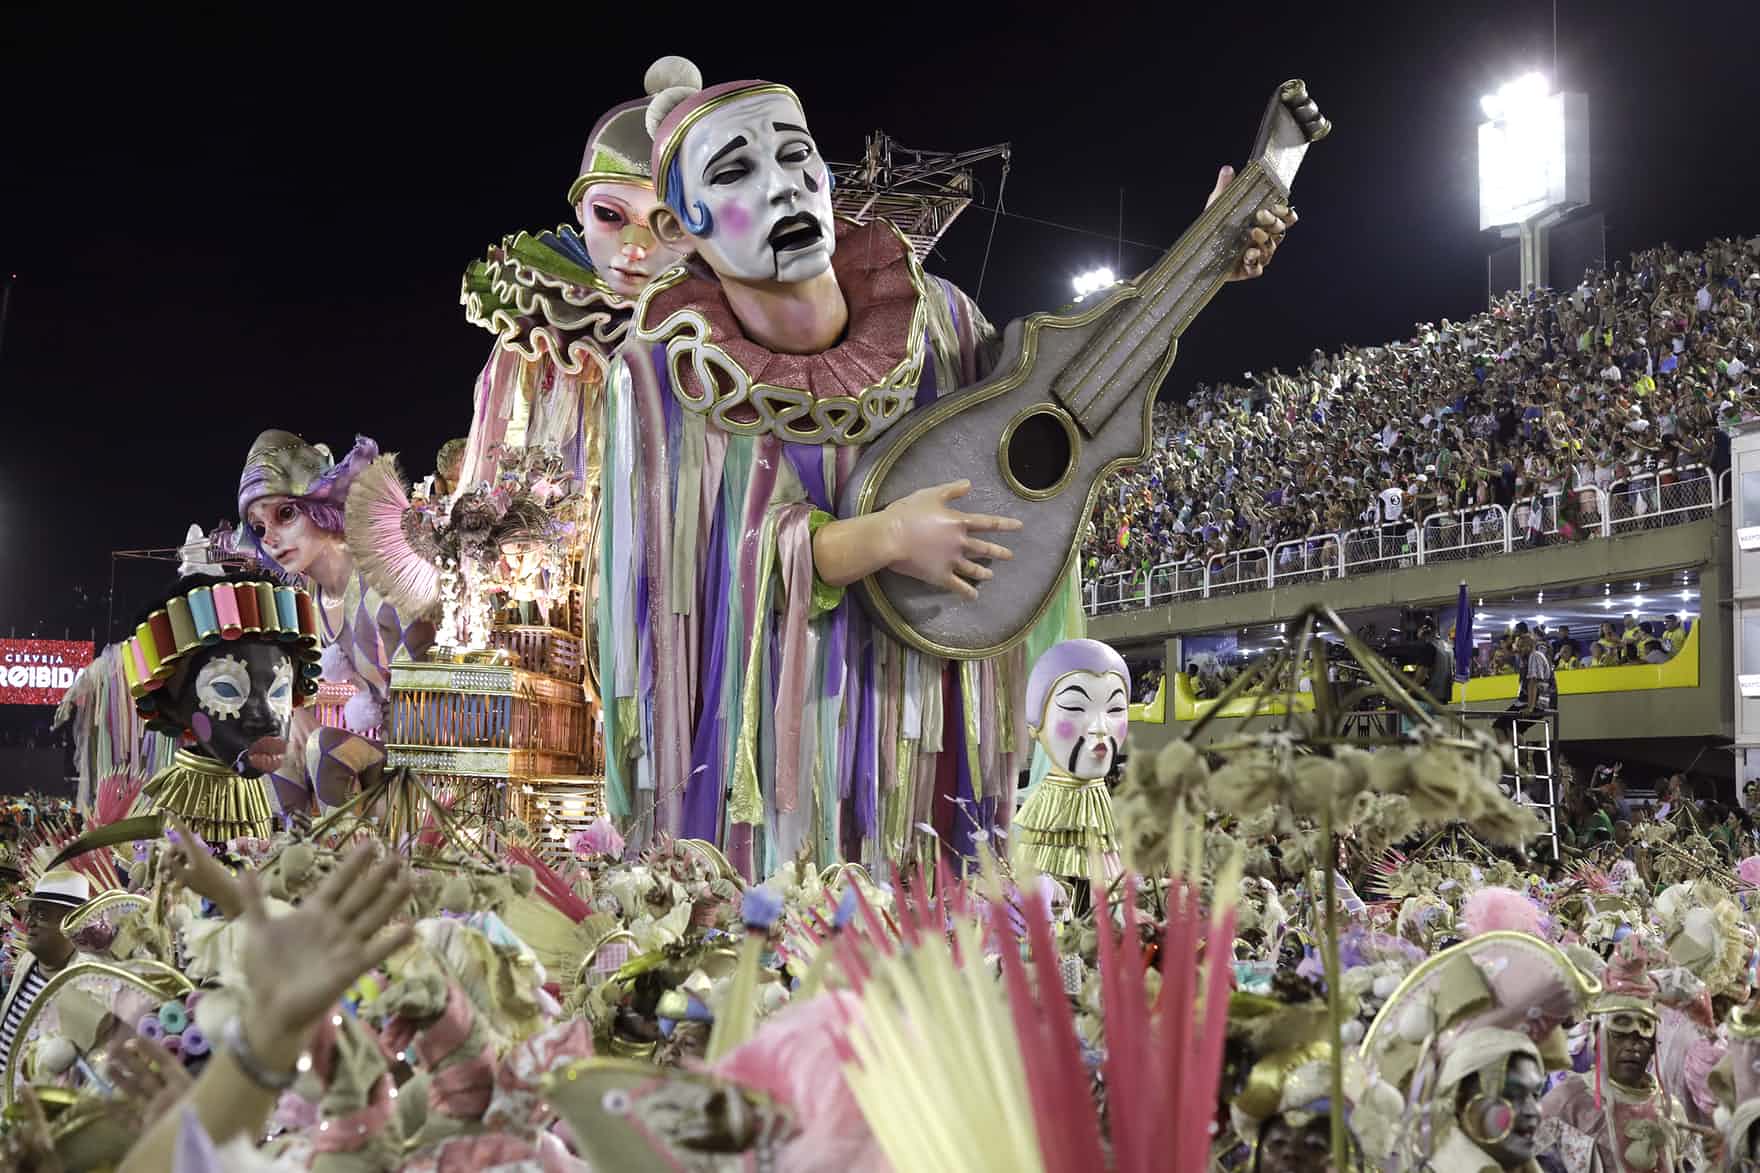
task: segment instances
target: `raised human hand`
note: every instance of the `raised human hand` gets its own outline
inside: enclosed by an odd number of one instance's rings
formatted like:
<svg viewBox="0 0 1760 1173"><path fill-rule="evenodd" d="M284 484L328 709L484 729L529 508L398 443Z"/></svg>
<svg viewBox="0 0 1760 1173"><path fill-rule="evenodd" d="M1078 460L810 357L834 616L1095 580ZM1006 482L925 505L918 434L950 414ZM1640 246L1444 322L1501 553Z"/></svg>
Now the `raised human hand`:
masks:
<svg viewBox="0 0 1760 1173"><path fill-rule="evenodd" d="M244 971L251 1006L242 1019L256 1054L266 1061L286 1060L290 1066L314 1026L360 975L375 967L412 939L409 926L381 933L394 914L408 903L413 891L409 875L395 855L376 860L377 844L361 843L289 916L269 917L259 883L252 873L239 877L247 936Z"/></svg>
<svg viewBox="0 0 1760 1173"><path fill-rule="evenodd" d="M1299 220L1293 208L1276 204L1271 209L1257 211L1254 226L1249 231L1241 259L1228 279L1232 281L1246 280L1259 277L1270 262L1288 229ZM1219 171L1216 183L1205 204L1206 209L1215 202L1235 176L1235 168L1225 165Z"/></svg>
<svg viewBox="0 0 1760 1173"><path fill-rule="evenodd" d="M212 854L200 838L191 832L185 823L175 816L169 816L167 836L170 848L165 857L166 869L171 878L195 894L212 902L228 920L235 918L244 910L237 880Z"/></svg>
<svg viewBox="0 0 1760 1173"><path fill-rule="evenodd" d="M53 1138L41 1103L33 1087L25 1085L19 1089L18 1104L22 1116L0 1139L0 1167L20 1173L66 1173L66 1167L56 1150Z"/></svg>
<svg viewBox="0 0 1760 1173"><path fill-rule="evenodd" d="M194 1081L181 1061L156 1041L136 1036L113 1051L105 1072L144 1121L151 1122L170 1111Z"/></svg>
<svg viewBox="0 0 1760 1173"><path fill-rule="evenodd" d="M977 560L1012 559L1012 551L974 535L986 532L1008 532L1022 528L1018 519L985 514L967 514L950 507L949 502L964 496L972 489L970 480L961 480L923 488L891 504L883 511L891 531L891 548L895 553L887 568L956 593L968 600L978 598L978 585L994 576L992 570Z"/></svg>

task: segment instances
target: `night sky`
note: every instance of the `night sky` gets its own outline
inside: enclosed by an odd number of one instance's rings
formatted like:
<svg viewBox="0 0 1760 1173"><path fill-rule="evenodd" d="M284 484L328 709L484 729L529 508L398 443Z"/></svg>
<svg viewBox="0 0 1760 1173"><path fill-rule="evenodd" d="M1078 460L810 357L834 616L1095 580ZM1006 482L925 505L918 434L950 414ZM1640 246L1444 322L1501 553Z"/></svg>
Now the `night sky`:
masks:
<svg viewBox="0 0 1760 1173"><path fill-rule="evenodd" d="M1124 187L1124 237L1169 244L1199 210L1221 162L1242 163L1266 97L1282 78L1302 75L1337 131L1309 156L1294 193L1302 222L1265 280L1225 290L1187 336L1167 390L1299 360L1313 347L1404 338L1415 321L1482 309L1488 240L1477 231L1475 129L1480 94L1528 68L1553 69L1552 4L1217 6L1198 24L1163 5L1060 4L1036 19L1016 4L963 23L899 28L884 7L473 5L467 19L414 10L399 20L313 6L176 6L188 16L106 16L101 8L64 2L0 14L0 275L18 273L0 365L0 632L104 633L110 550L176 544L188 523L231 516L239 466L254 435L276 425L344 450L358 431L403 454L411 475L428 473L438 444L468 428L471 388L492 339L464 321L457 299L462 267L505 233L559 224L587 130L609 104L639 95L642 70L661 52L692 56L710 83L755 75L795 86L826 156L851 160L875 127L914 147L951 150L1012 141L1008 209L1112 236ZM1558 6L1558 84L1591 95L1594 198L1608 218L1610 252L1759 230L1755 58L1760 9L1755 3L1568 3ZM1071 274L1113 260L1112 240L1001 218L980 303L996 322L1067 301ZM974 208L952 230L929 267L975 292L991 216ZM117 620L129 616L170 568L131 569L118 580ZM1126 245L1123 269L1135 273L1155 254Z"/></svg>

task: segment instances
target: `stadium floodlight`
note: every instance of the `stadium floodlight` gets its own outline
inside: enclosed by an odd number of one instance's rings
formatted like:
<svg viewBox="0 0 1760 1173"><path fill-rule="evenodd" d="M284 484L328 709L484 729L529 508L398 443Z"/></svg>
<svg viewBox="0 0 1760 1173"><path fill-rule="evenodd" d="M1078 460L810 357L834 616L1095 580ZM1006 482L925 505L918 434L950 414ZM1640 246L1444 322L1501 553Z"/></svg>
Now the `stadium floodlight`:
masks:
<svg viewBox="0 0 1760 1173"><path fill-rule="evenodd" d="M1524 289L1547 284L1546 233L1571 210L1589 202L1589 132L1586 95L1552 92L1545 76L1530 71L1483 96L1479 102L1487 120L1478 129L1481 229L1499 229L1503 235L1521 237L1522 285Z"/></svg>
<svg viewBox="0 0 1760 1173"><path fill-rule="evenodd" d="M1090 294L1106 289L1117 283L1117 279L1110 268L1102 267L1077 275L1072 279L1077 301L1081 300Z"/></svg>

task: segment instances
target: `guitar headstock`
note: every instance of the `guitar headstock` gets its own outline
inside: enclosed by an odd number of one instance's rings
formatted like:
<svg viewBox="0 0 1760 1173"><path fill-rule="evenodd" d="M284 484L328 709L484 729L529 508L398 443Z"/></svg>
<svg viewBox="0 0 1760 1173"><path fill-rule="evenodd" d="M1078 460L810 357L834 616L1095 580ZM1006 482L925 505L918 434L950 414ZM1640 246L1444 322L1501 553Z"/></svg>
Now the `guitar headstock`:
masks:
<svg viewBox="0 0 1760 1173"><path fill-rule="evenodd" d="M1288 191L1307 147L1325 138L1333 128L1331 122L1321 115L1303 80L1293 79L1280 85L1270 100L1260 126L1251 156Z"/></svg>

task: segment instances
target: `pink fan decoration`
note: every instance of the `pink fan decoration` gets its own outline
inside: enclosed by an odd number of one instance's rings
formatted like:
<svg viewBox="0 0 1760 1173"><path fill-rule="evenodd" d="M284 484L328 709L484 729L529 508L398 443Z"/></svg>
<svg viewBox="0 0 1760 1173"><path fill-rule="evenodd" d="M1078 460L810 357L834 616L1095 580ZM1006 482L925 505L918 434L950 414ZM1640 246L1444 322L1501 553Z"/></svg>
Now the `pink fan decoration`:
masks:
<svg viewBox="0 0 1760 1173"><path fill-rule="evenodd" d="M404 524L414 511L394 456L380 456L356 477L347 495L347 519L350 542L358 567L371 583L403 614L423 614L440 601L440 570L416 549Z"/></svg>

